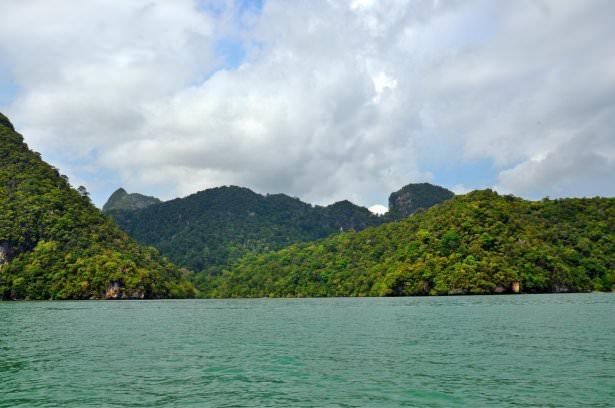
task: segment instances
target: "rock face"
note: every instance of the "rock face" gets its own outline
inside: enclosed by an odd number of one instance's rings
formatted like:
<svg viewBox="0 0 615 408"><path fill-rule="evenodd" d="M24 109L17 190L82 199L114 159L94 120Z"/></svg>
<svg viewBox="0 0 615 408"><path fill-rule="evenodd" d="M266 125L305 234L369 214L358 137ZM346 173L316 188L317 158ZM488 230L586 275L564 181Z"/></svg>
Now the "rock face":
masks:
<svg viewBox="0 0 615 408"><path fill-rule="evenodd" d="M445 188L427 183L420 183L418 184L411 184L407 185L398 191L391 194L389 198L389 214L387 214L390 218L397 219L405 218L415 213L420 209L426 209L432 206L454 197L454 193Z"/></svg>
<svg viewBox="0 0 615 408"><path fill-rule="evenodd" d="M109 285L103 297L103 298L108 300L129 299L144 299L145 295L142 291L136 290L131 293L128 293L123 290L120 282L116 281L112 281Z"/></svg>
<svg viewBox="0 0 615 408"><path fill-rule="evenodd" d="M495 289L494 292L494 293L498 294L505 293L506 291L506 287L501 284L498 284Z"/></svg>
<svg viewBox="0 0 615 408"><path fill-rule="evenodd" d="M151 205L160 203L162 201L157 198L136 193L129 194L122 188L118 188L109 198L103 207L103 212L107 213L112 210L136 210L145 208Z"/></svg>
<svg viewBox="0 0 615 408"><path fill-rule="evenodd" d="M11 257L11 250L7 241L0 241L0 267L4 264L9 262Z"/></svg>
<svg viewBox="0 0 615 408"><path fill-rule="evenodd" d="M105 293L105 298L108 299L118 299L121 295L120 286L119 282L112 282L108 287Z"/></svg>
<svg viewBox="0 0 615 408"><path fill-rule="evenodd" d="M511 288L513 293L519 293L520 291L520 282L515 281L515 282L512 283L512 287Z"/></svg>

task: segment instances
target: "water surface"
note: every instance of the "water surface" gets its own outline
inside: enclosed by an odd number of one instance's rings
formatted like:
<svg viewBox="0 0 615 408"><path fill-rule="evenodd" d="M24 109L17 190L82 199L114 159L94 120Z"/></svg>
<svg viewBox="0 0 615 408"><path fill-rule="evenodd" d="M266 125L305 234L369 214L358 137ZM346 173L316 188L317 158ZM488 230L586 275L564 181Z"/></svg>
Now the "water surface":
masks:
<svg viewBox="0 0 615 408"><path fill-rule="evenodd" d="M195 406L230 407L261 406L277 407L514 406L611 406L615 400L615 294L562 294L554 295L340 299L208 300L97 302L0 302L0 407L188 407Z"/></svg>

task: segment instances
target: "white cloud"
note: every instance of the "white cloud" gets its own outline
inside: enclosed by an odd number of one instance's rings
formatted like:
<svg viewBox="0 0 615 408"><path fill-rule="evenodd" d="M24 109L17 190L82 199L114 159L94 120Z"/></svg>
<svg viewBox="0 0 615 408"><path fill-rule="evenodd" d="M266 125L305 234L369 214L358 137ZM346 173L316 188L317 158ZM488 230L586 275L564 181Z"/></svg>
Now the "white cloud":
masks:
<svg viewBox="0 0 615 408"><path fill-rule="evenodd" d="M472 190L463 184L457 184L453 186L452 185L451 190L456 194L461 195L466 194Z"/></svg>
<svg viewBox="0 0 615 408"><path fill-rule="evenodd" d="M440 169L423 168L431 160L460 163L482 160L494 162L496 189L532 197L543 195L586 195L589 191L615 195L615 186L606 182L605 173L611 170L615 142L612 136L615 80L615 45L609 40L614 33L610 17L615 11L614 2L523 1L497 4L487 1L355 1L350 3L325 1L267 2L260 15L241 14L233 4L222 6L223 14L208 15L193 1L132 1L52 2L40 1L8 1L0 18L0 64L10 67L20 90L8 111L34 147L61 161L87 159L100 168L118 174L130 191L157 192L167 198L222 184L241 184L263 192L286 192L320 204L347 198L362 204L377 202L407 182L430 180ZM237 69L220 70L208 77L222 63L215 50L219 40L230 37L242 42L248 57ZM465 191L475 186L465 182L454 191Z"/></svg>
<svg viewBox="0 0 615 408"><path fill-rule="evenodd" d="M497 189L506 192L512 192L532 198L566 196L596 196L613 194L613 189L615 170L615 154L613 141L606 138L593 135L578 135L571 140L558 146L547 154L534 157L527 160L508 170L502 171L499 176Z"/></svg>
<svg viewBox="0 0 615 408"><path fill-rule="evenodd" d="M379 215L383 215L387 213L389 209L385 206L380 204L376 204L371 206L367 209L373 213Z"/></svg>
<svg viewBox="0 0 615 408"><path fill-rule="evenodd" d="M55 147L80 153L98 148L105 149L114 143L138 136L141 128L149 120L142 108L149 100L169 96L202 75L202 70L212 67L215 62L211 50L213 23L205 14L198 13L191 1L158 2L139 0L128 2L90 1L86 2L60 1L10 1L4 5L0 20L0 49L2 53L2 63L11 66L15 80L22 89L10 110L25 127L21 130L36 144L44 150Z"/></svg>

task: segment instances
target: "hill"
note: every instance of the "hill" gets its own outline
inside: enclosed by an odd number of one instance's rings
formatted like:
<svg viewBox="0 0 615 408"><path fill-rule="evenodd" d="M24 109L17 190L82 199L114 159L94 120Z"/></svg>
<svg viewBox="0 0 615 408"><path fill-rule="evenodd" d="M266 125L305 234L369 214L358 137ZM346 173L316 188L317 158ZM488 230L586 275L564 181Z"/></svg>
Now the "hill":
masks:
<svg viewBox="0 0 615 408"><path fill-rule="evenodd" d="M276 252L246 256L221 276L211 280L207 294L212 297L363 296L470 294L505 293L515 291L519 285L522 292L560 292L564 291L613 290L615 283L615 198L606 198L545 200L534 203L511 196L501 196L489 189L459 196L405 219L361 231L338 234L316 242L295 244Z"/></svg>
<svg viewBox="0 0 615 408"><path fill-rule="evenodd" d="M417 183L415 184L409 184L397 191L391 194L389 198L389 211L386 217L396 220L402 219L411 215L421 209L426 209L451 198L454 197L454 193L445 188L427 183Z"/></svg>
<svg viewBox="0 0 615 408"><path fill-rule="evenodd" d="M188 196L134 210L110 208L107 212L123 230L138 241L158 248L175 263L201 273L201 277L219 274L222 270L248 253L261 253L279 249L296 242L317 240L342 231L352 230L359 231L370 226L375 226L402 218L423 206L428 207L453 195L448 190L427 184L408 185L395 194L404 199L394 200L394 212L384 217L374 215L367 209L345 200L326 206L313 206L298 199L282 194L261 195L243 187L227 186L209 189Z"/></svg>
<svg viewBox="0 0 615 408"><path fill-rule="evenodd" d="M84 188L77 191L70 187L66 177L42 160L39 154L31 151L6 117L0 113L0 299L41 299L144 298L182 297L194 295L194 288L187 280L185 274L158 253L155 249L142 247L132 240L108 218L92 205Z"/></svg>
<svg viewBox="0 0 615 408"><path fill-rule="evenodd" d="M128 194L123 188L118 188L110 197L102 209L105 214L112 210L135 210L145 208L151 205L157 204L161 202L158 198L135 193Z"/></svg>
<svg viewBox="0 0 615 408"><path fill-rule="evenodd" d="M282 194L261 195L243 187L227 186L205 190L186 197L151 205L145 208L134 210L110 208L107 212L123 230L138 241L158 248L175 263L201 273L201 278L219 274L222 270L248 253L261 253L279 249L296 242L317 240L341 231L360 230L402 218L407 211L406 205L412 202L412 213L417 205L432 205L437 201L432 190L441 191L441 187L421 184L420 191L407 186L399 191L412 191L414 199L405 201L397 200L394 213L385 217L374 215L367 209L345 200L324 207L307 204L298 199ZM422 198L421 194L426 194L430 196Z"/></svg>
<svg viewBox="0 0 615 408"><path fill-rule="evenodd" d="M158 248L173 261L180 265L209 275L218 273L221 269L249 252L264 252L281 248L294 242L319 239L341 230L360 229L381 223L380 218L372 214L365 208L357 206L347 201L342 201L326 207L313 206L283 194L261 195L243 187L225 186L202 191L184 198L172 200L134 211L126 210L111 210L107 213L113 217L121 228L138 241Z"/></svg>

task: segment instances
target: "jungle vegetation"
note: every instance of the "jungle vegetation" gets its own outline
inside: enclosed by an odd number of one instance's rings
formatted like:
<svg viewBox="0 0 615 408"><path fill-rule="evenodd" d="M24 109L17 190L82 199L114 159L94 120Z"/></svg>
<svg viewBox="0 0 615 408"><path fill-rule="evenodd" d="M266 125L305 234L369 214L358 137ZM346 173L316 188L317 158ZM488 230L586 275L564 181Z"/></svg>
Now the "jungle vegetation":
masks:
<svg viewBox="0 0 615 408"><path fill-rule="evenodd" d="M483 190L456 197L405 219L356 232L348 231L314 242L294 244L275 252L248 255L223 273L207 282L206 296L217 297L375 296L511 293L513 284L519 284L522 292L612 291L615 284L615 198L564 199L528 201L509 195L500 195L490 190Z"/></svg>
<svg viewBox="0 0 615 408"><path fill-rule="evenodd" d="M367 209L356 205L346 200L327 206L314 206L284 194L272 194L262 195L245 188L234 186L227 186L209 189L191 195L187 197L150 205L141 209L115 209L110 205L107 214L114 218L120 227L139 242L156 247L177 264L197 272L199 283L208 276L216 275L247 254L258 254L279 249L297 242L317 240L339 232L351 230L359 231L365 228L403 218L421 208L425 208L452 197L453 193L440 187L423 183L409 185L391 195L391 215L376 216ZM120 195L125 196L125 191L120 188ZM117 191L110 199L116 200Z"/></svg>
<svg viewBox="0 0 615 408"><path fill-rule="evenodd" d="M71 188L68 179L30 150L5 116L0 113L0 299L178 298L195 296L197 285L205 297L393 296L510 293L518 286L522 292L610 291L615 290L615 198L573 198L531 201L482 189L459 197L444 188L424 183L409 185L390 195L390 213L376 217L366 209L345 200L325 207L308 204L283 194L262 195L245 188L233 186L210 189L179 199L163 202L153 197L116 191L105 208L107 216L93 206L84 187ZM132 239L158 248L144 247Z"/></svg>
<svg viewBox="0 0 615 408"><path fill-rule="evenodd" d="M109 297L109 287L113 288L111 297L162 298L194 297L195 291L187 271L181 270L159 254L156 249L143 247L131 239L91 203L85 188L73 189L65 176L43 161L38 153L31 151L6 117L0 113L0 299L84 299Z"/></svg>

